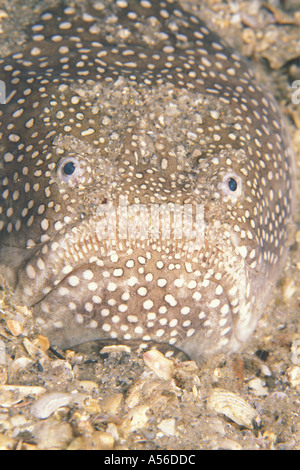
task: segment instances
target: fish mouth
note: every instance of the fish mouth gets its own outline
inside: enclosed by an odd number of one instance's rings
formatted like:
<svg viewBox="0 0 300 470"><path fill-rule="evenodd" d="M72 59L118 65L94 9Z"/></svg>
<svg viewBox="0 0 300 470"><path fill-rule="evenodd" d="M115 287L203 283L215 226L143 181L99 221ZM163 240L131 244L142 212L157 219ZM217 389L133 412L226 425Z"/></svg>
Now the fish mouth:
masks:
<svg viewBox="0 0 300 470"><path fill-rule="evenodd" d="M225 255L220 248L220 237L214 242L205 240L203 251L187 251L185 241L159 240L122 240L99 237L99 219L94 218L65 228L62 232L39 248L35 247L32 252L33 256L27 259L24 267L19 271L14 303L30 306L34 315L53 345L65 348L88 341L103 339L120 340L134 339L146 341L155 340L176 346L194 359L221 352L236 350L240 344L254 329L251 301L244 298L240 286L246 282L247 271L244 267L236 269L240 264L240 257L230 261L231 268L226 267L226 260L217 259ZM217 265L225 271L222 280L212 268ZM228 259L235 252L232 244L232 252ZM243 317L240 323L240 309ZM226 249L230 249L228 239Z"/></svg>

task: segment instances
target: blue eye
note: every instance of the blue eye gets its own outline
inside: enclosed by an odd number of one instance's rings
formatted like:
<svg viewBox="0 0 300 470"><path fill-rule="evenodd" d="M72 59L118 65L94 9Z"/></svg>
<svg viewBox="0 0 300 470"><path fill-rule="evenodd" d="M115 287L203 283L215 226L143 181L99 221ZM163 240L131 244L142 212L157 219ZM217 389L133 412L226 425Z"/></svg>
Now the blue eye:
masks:
<svg viewBox="0 0 300 470"><path fill-rule="evenodd" d="M242 182L242 178L237 174L232 172L223 175L222 179L218 185L218 189L221 190L221 194L223 194L223 196L228 197L233 201L237 200L242 194L243 187Z"/></svg>
<svg viewBox="0 0 300 470"><path fill-rule="evenodd" d="M86 174L86 166L82 160L76 157L63 157L60 161L57 168L57 174L60 180L66 183L72 187L80 183L82 183L85 178Z"/></svg>
<svg viewBox="0 0 300 470"><path fill-rule="evenodd" d="M65 175L69 176L73 174L74 173L76 168L73 162L71 161L70 161L66 163L65 164L62 169Z"/></svg>
<svg viewBox="0 0 300 470"><path fill-rule="evenodd" d="M237 179L232 178L231 176L228 181L228 186L230 190L230 191L235 192L237 190L238 184L236 180Z"/></svg>

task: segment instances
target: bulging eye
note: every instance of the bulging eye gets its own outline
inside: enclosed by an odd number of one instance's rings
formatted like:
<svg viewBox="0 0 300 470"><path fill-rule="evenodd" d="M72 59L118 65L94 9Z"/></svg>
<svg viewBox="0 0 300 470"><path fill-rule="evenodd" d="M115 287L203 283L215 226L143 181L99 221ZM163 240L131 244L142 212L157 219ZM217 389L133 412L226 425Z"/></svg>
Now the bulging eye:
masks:
<svg viewBox="0 0 300 470"><path fill-rule="evenodd" d="M218 187L221 191L224 196L228 196L232 199L237 199L242 193L242 181L240 176L234 173L228 173L224 175L223 180L219 183Z"/></svg>
<svg viewBox="0 0 300 470"><path fill-rule="evenodd" d="M64 182L70 185L70 186L74 186L79 183L83 182L85 170L84 163L75 157L65 157L60 160L58 165L57 172L58 177Z"/></svg>
<svg viewBox="0 0 300 470"><path fill-rule="evenodd" d="M238 183L236 179L232 177L230 177L228 181L228 187L230 191L234 192L236 191L238 187Z"/></svg>
<svg viewBox="0 0 300 470"><path fill-rule="evenodd" d="M76 170L76 166L73 161L69 161L65 163L62 169L62 172L67 176L69 176L73 174Z"/></svg>

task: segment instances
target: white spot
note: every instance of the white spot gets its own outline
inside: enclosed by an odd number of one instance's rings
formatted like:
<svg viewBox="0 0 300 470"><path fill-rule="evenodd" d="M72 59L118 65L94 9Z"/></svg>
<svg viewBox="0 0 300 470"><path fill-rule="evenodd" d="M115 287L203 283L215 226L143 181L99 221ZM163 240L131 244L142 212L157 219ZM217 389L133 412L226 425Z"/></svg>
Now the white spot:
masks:
<svg viewBox="0 0 300 470"><path fill-rule="evenodd" d="M88 290L92 291L96 291L98 288L98 284L95 282L90 282L88 285Z"/></svg>
<svg viewBox="0 0 300 470"><path fill-rule="evenodd" d="M174 295L168 294L164 297L164 298L167 303L171 306L173 306L173 307L177 305L177 302L173 296Z"/></svg>
<svg viewBox="0 0 300 470"><path fill-rule="evenodd" d="M197 291L193 293L192 298L196 301L200 301L202 297L202 294L199 292Z"/></svg>
<svg viewBox="0 0 300 470"><path fill-rule="evenodd" d="M138 279L134 276L130 278L129 278L127 282L128 286L133 287L137 282L138 284Z"/></svg>
<svg viewBox="0 0 300 470"><path fill-rule="evenodd" d="M70 286L75 287L79 285L80 281L78 277L74 275L73 275L68 278L68 282Z"/></svg>
<svg viewBox="0 0 300 470"><path fill-rule="evenodd" d="M194 336L195 330L196 329L192 328L188 330L186 334L188 336L186 337L191 337L193 334Z"/></svg>
<svg viewBox="0 0 300 470"><path fill-rule="evenodd" d="M175 286L179 288L183 286L184 282L184 280L179 278L177 279L175 279L174 284Z"/></svg>
<svg viewBox="0 0 300 470"><path fill-rule="evenodd" d="M58 290L58 294L62 296L68 295L69 293L69 292L68 288L61 286Z"/></svg>
<svg viewBox="0 0 300 470"><path fill-rule="evenodd" d="M105 323L102 327L103 331L108 332L111 330L111 326L109 324Z"/></svg>
<svg viewBox="0 0 300 470"><path fill-rule="evenodd" d="M29 265L26 266L26 270L27 276L31 279L35 279L36 276L36 272L33 266L29 264Z"/></svg>
<svg viewBox="0 0 300 470"><path fill-rule="evenodd" d="M186 315L190 313L190 307L186 306L181 308L181 313L182 315Z"/></svg>
<svg viewBox="0 0 300 470"><path fill-rule="evenodd" d="M89 270L85 270L83 273L83 277L85 280L89 280L93 279L94 275L92 271L88 269Z"/></svg>
<svg viewBox="0 0 300 470"><path fill-rule="evenodd" d="M128 315L127 318L128 322L131 323L137 323L138 321L138 320L137 316L133 315Z"/></svg>
<svg viewBox="0 0 300 470"><path fill-rule="evenodd" d="M123 269L119 268L115 269L114 268L113 275L113 276L117 277L121 277L123 274Z"/></svg>
<svg viewBox="0 0 300 470"><path fill-rule="evenodd" d="M137 293L141 296L145 296L147 293L148 292L146 288L144 287L140 287L137 291Z"/></svg>
<svg viewBox="0 0 300 470"><path fill-rule="evenodd" d="M117 288L116 284L112 282L109 282L107 286L107 288L110 292L114 292Z"/></svg>
<svg viewBox="0 0 300 470"><path fill-rule="evenodd" d="M159 337L163 336L165 332L165 330L164 329L160 329L156 331L156 336Z"/></svg>
<svg viewBox="0 0 300 470"><path fill-rule="evenodd" d="M122 304L118 305L118 310L122 313L126 312L128 310L128 306L125 304Z"/></svg>
<svg viewBox="0 0 300 470"><path fill-rule="evenodd" d="M148 310L152 308L153 306L154 305L152 300L148 299L147 300L143 302L143 305L144 309Z"/></svg>
<svg viewBox="0 0 300 470"><path fill-rule="evenodd" d="M220 304L220 300L218 299L214 299L210 302L209 307L211 308L215 308L219 306Z"/></svg>
<svg viewBox="0 0 300 470"><path fill-rule="evenodd" d="M75 317L75 321L79 324L83 324L84 320L83 316L80 314L76 314Z"/></svg>
<svg viewBox="0 0 300 470"><path fill-rule="evenodd" d="M228 304L226 304L222 306L221 310L220 310L223 315L224 313L224 315L229 313L229 308Z"/></svg>
<svg viewBox="0 0 300 470"><path fill-rule="evenodd" d="M157 285L160 287L165 287L167 283L167 280L163 278L161 278L157 280Z"/></svg>
<svg viewBox="0 0 300 470"><path fill-rule="evenodd" d="M223 292L223 287L220 285L218 285L215 291L216 295L221 295Z"/></svg>
<svg viewBox="0 0 300 470"><path fill-rule="evenodd" d="M197 282L195 280L191 280L193 281L190 281L187 287L190 289L194 289L197 285Z"/></svg>

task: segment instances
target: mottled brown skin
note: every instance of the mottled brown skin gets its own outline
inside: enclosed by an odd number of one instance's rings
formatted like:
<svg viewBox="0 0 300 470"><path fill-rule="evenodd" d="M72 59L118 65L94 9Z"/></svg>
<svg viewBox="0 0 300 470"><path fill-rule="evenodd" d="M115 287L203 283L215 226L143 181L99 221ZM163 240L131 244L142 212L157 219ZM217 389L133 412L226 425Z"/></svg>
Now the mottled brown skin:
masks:
<svg viewBox="0 0 300 470"><path fill-rule="evenodd" d="M28 305L52 344L67 347L84 341L97 339L157 341L175 345L196 360L210 354L234 351L253 331L282 268L286 256L293 211L293 157L283 120L273 98L256 83L247 64L196 17L181 10L175 2L113 1L87 2L83 8L60 8L44 14L31 29L29 42L17 53L0 61L0 77L7 85L7 102L0 110L1 163L0 274L9 303ZM187 204L202 211L204 230L200 245L192 245L187 233L180 237L173 206L185 208ZM170 214L170 233L165 233L161 225L154 231L150 205L163 205ZM115 211L117 231L113 225L105 226L108 209ZM128 205L127 228L119 210L120 201ZM202 229L198 225L195 233L198 237ZM140 225L133 230L139 214Z"/></svg>

